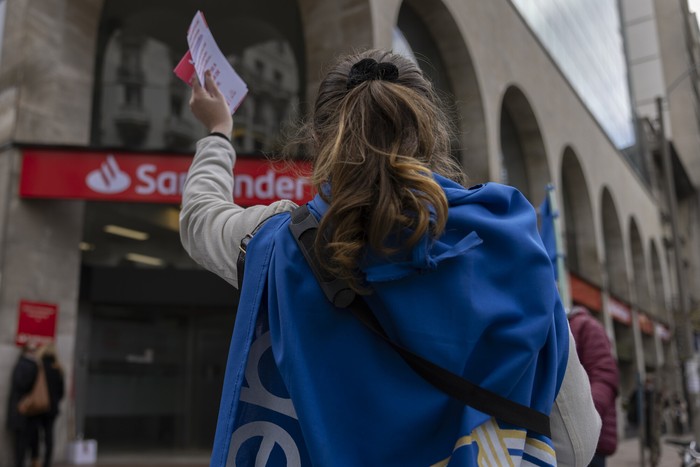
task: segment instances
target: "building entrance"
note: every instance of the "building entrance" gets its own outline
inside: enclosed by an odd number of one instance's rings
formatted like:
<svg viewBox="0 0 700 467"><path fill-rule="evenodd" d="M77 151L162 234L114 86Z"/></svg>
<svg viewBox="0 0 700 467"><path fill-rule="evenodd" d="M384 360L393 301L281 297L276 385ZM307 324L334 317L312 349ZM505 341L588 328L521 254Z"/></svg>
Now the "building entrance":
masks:
<svg viewBox="0 0 700 467"><path fill-rule="evenodd" d="M188 258L180 243L177 228L177 209L167 205L144 205L108 203L89 203L86 209L76 352L76 432L98 441L100 454L171 453L175 451L208 452L212 446L226 362L238 298L237 290L215 275L200 268Z"/></svg>
<svg viewBox="0 0 700 467"><path fill-rule="evenodd" d="M87 373L87 393L84 424L86 436L99 440L101 451L134 451L184 448L195 449L210 449L212 441L232 324L232 310L204 310L150 307L97 306L93 309Z"/></svg>

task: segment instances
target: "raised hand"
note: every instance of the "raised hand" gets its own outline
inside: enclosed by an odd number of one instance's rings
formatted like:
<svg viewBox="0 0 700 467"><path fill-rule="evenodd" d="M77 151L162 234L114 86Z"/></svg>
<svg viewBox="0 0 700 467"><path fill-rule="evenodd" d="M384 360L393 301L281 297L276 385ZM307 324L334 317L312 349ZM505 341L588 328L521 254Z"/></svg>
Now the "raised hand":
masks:
<svg viewBox="0 0 700 467"><path fill-rule="evenodd" d="M192 85L192 92L189 104L191 110L197 119L205 125L210 132L218 132L227 136L231 135L233 127L233 121L229 107L223 95L216 84L209 71L205 72L205 87L201 86L195 74Z"/></svg>

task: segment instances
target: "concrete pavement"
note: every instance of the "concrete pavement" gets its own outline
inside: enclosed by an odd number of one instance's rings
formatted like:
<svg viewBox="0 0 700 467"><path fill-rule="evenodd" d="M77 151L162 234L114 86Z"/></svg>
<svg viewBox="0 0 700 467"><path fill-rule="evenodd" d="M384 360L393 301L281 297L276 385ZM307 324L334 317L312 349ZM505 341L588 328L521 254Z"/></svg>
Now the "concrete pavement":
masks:
<svg viewBox="0 0 700 467"><path fill-rule="evenodd" d="M607 459L607 467L641 467L640 459L639 438L628 438L618 443L618 448L615 454ZM666 443L662 438L661 445L661 455L658 467L676 467L681 465L681 458L678 452L680 448ZM648 456L645 467L650 467Z"/></svg>
<svg viewBox="0 0 700 467"><path fill-rule="evenodd" d="M180 454L174 456L162 453L161 454L139 455L115 455L99 456L97 466L103 467L207 467L209 459L205 453ZM617 452L608 459L607 467L641 467L638 438L628 438L619 442ZM680 465L680 458L677 447L667 444L662 441L661 446L661 457L658 467L676 467ZM64 463L57 463L55 467L70 467ZM650 467L648 461L645 467Z"/></svg>
<svg viewBox="0 0 700 467"><path fill-rule="evenodd" d="M160 453L134 454L125 454L121 455L117 454L98 455L96 467L209 467L209 453L181 453L175 454L162 452ZM74 467L74 464L60 463L56 463L55 467Z"/></svg>

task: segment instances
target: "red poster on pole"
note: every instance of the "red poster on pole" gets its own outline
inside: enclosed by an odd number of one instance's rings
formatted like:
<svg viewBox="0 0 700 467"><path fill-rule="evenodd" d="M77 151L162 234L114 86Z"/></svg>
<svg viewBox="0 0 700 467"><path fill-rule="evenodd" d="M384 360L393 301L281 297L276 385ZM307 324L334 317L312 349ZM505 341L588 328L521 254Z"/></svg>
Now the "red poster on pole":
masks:
<svg viewBox="0 0 700 467"><path fill-rule="evenodd" d="M23 346L30 342L41 344L54 341L55 336L58 308L56 304L36 302L21 300L19 304L19 316L16 337L16 345Z"/></svg>

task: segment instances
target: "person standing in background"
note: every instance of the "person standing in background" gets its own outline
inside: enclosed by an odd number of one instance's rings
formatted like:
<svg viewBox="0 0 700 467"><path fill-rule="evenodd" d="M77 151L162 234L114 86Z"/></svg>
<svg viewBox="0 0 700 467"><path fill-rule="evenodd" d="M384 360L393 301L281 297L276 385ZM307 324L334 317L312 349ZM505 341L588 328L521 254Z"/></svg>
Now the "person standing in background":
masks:
<svg viewBox="0 0 700 467"><path fill-rule="evenodd" d="M12 372L10 384L10 394L8 400L6 427L13 437L14 467L24 467L26 455L31 443L33 427L31 417L21 414L18 409L19 401L32 390L38 371L37 358L35 354L36 348L34 344L29 343L24 346Z"/></svg>
<svg viewBox="0 0 700 467"><path fill-rule="evenodd" d="M615 401L619 391L619 370L608 338L602 323L593 317L587 308L578 305L573 307L568 315L571 331L574 338L579 359L590 380L591 390L594 403L602 421L602 427L595 455L589 465L596 467L604 467L606 463L606 458L614 453L617 447L617 417Z"/></svg>
<svg viewBox="0 0 700 467"><path fill-rule="evenodd" d="M34 427L32 434L33 438L31 442L32 462L32 467L39 467L41 464L39 460L40 456L40 449L41 441L43 440L44 451L43 456L43 467L49 467L51 463L53 451L53 427L57 416L59 412L59 404L64 395L64 381L63 370L56 356L55 347L53 343L49 343L42 346L37 352L37 356L41 361L47 384L50 403L50 407L48 412L34 416L31 421Z"/></svg>

